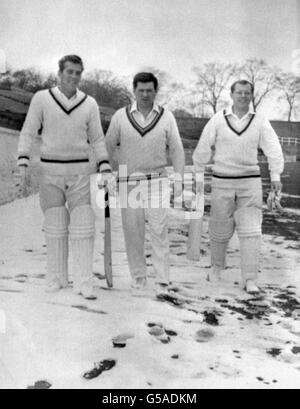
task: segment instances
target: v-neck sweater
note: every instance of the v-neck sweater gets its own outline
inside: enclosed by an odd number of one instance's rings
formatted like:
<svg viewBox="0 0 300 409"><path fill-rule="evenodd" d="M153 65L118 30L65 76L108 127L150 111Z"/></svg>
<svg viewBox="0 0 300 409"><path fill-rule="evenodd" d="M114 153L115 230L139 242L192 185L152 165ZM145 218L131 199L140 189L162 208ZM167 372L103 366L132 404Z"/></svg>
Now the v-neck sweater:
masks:
<svg viewBox="0 0 300 409"><path fill-rule="evenodd" d="M158 173L163 176L168 175L165 168L168 163L168 156L170 157L175 172L182 175L184 168L185 159L183 145L180 136L175 118L169 110L164 108L160 108L160 113L154 117L153 121L144 128L134 120L130 107L126 107L117 111L114 115L106 135L106 143L108 151L112 158L117 151L118 164L127 166L128 177L134 173L150 174L153 173Z"/></svg>
<svg viewBox="0 0 300 409"><path fill-rule="evenodd" d="M284 168L284 160L281 146L278 138L269 121L259 113L255 113L254 116L250 115L248 121L243 129L236 130L230 121L230 115L226 116L226 112L220 111L212 117L205 127L203 131L195 151L193 155L193 159L196 172L203 172L206 164L213 159L213 173L216 177L223 178L259 177L260 173L260 168L258 162L258 149L262 149L267 158L272 181L278 181Z"/></svg>
<svg viewBox="0 0 300 409"><path fill-rule="evenodd" d="M100 171L110 169L100 117L98 105L94 99L77 90L76 98L72 98L68 104L61 96L57 88L40 91L35 94L31 102L27 116L20 134L18 150L18 166L27 166L30 160L32 143L40 128L42 127L41 160L41 166L46 173L57 175L83 175L92 173L97 170L91 166L89 159L90 157L90 148L94 151L96 159L97 165L100 166Z"/></svg>

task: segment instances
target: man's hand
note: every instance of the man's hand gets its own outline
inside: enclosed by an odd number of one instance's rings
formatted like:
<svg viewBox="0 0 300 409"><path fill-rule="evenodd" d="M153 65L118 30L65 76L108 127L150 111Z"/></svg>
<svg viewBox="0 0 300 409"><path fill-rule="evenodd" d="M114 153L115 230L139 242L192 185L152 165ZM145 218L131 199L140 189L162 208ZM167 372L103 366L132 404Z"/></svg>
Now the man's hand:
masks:
<svg viewBox="0 0 300 409"><path fill-rule="evenodd" d="M22 197L27 197L30 195L31 177L29 168L25 166L20 166L19 168L20 188L20 192Z"/></svg>
<svg viewBox="0 0 300 409"><path fill-rule="evenodd" d="M113 173L111 172L102 172L104 173L100 173L97 177L97 184L99 189L103 189L106 185L107 187L111 196L116 196L116 179Z"/></svg>
<svg viewBox="0 0 300 409"><path fill-rule="evenodd" d="M280 192L282 189L282 183L279 181L272 181L271 184L271 189L276 192Z"/></svg>

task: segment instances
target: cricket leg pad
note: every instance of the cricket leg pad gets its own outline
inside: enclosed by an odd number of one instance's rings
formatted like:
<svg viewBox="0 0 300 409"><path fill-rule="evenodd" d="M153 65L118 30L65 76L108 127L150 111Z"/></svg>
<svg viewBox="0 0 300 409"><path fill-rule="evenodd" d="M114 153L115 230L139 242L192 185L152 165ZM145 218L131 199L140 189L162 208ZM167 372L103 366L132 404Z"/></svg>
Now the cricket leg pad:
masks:
<svg viewBox="0 0 300 409"><path fill-rule="evenodd" d="M68 256L69 252L68 239L68 227L70 219L69 213L66 207L54 207L46 210L45 213L44 229L47 248L47 265L48 291L53 292L58 290L62 287L67 287L68 283Z"/></svg>
<svg viewBox="0 0 300 409"><path fill-rule="evenodd" d="M256 281L257 279L260 266L261 241L261 236L252 237L241 237L240 240L241 269L243 281L251 280Z"/></svg>
<svg viewBox="0 0 300 409"><path fill-rule="evenodd" d="M234 232L234 222L233 218L218 220L211 217L209 225L210 238L211 254L211 262L212 266L216 266L221 269L225 269L226 265L226 255L228 244Z"/></svg>
<svg viewBox="0 0 300 409"><path fill-rule="evenodd" d="M237 210L234 214L234 218L237 232L239 237L254 237L261 236L262 212L260 208L256 207L244 207Z"/></svg>
<svg viewBox="0 0 300 409"><path fill-rule="evenodd" d="M93 272L93 258L95 234L95 216L92 208L88 205L76 207L71 213L70 224L69 228L71 245L73 258L73 272L74 292L81 293L85 296L92 292Z"/></svg>

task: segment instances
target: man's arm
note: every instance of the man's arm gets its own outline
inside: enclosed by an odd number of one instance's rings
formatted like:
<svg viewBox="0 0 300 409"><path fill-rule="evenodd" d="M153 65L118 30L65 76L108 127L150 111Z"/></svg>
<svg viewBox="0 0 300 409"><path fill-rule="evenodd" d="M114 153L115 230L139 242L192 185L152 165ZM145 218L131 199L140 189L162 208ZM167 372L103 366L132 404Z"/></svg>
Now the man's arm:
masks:
<svg viewBox="0 0 300 409"><path fill-rule="evenodd" d="M116 160L114 156L118 146L120 143L120 125L118 115L119 117L119 112L118 112L113 115L110 124L105 137L106 145L110 160L112 161Z"/></svg>
<svg viewBox="0 0 300 409"><path fill-rule="evenodd" d="M24 124L20 133L18 148L18 160L17 165L20 167L28 167L30 160L31 152L33 141L42 125L43 120L43 116L41 94L38 93L33 96Z"/></svg>
<svg viewBox="0 0 300 409"><path fill-rule="evenodd" d="M33 141L42 125L43 121L43 115L42 96L39 92L33 96L31 101L29 109L24 124L20 133L18 148L18 157L17 164L19 168L20 186L20 190L23 197L27 197L30 193L31 176L29 166Z"/></svg>
<svg viewBox="0 0 300 409"><path fill-rule="evenodd" d="M170 124L168 136L168 144L170 157L173 165L175 174L179 175L182 179L184 175L185 158L185 154L183 144L181 139L176 121L174 116L170 111Z"/></svg>
<svg viewBox="0 0 300 409"><path fill-rule="evenodd" d="M217 129L216 128L216 115L209 120L209 121L204 128L196 148L193 154L193 161L196 174L204 174L205 169L205 165L209 162L212 156L213 151L212 149L216 142Z"/></svg>
<svg viewBox="0 0 300 409"><path fill-rule="evenodd" d="M277 135L268 120L264 120L260 132L260 147L263 151L268 161L272 187L277 190L281 190L281 174L284 169L284 158L281 146Z"/></svg>
<svg viewBox="0 0 300 409"><path fill-rule="evenodd" d="M173 114L169 111L170 119L170 123L168 135L168 141L169 153L172 163L174 170L174 196L177 197L181 196L182 192L182 185L184 178L185 154L184 149L175 118Z"/></svg>
<svg viewBox="0 0 300 409"><path fill-rule="evenodd" d="M109 159L105 143L105 139L100 118L100 114L98 106L94 99L90 113L87 133L88 137L91 147L94 151L96 159L98 170L101 173L111 173L111 168L109 163Z"/></svg>

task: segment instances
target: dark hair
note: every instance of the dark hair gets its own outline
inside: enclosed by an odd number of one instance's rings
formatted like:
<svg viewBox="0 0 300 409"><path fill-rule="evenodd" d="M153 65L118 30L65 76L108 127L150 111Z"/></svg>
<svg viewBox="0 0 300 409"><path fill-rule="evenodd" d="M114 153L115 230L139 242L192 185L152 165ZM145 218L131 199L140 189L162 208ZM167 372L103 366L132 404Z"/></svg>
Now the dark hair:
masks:
<svg viewBox="0 0 300 409"><path fill-rule="evenodd" d="M81 65L82 69L82 72L84 69L83 62L81 58L79 56L75 55L66 55L60 59L58 63L59 67L59 71L62 72L65 68L65 64L66 62L70 62L74 64L78 64Z"/></svg>
<svg viewBox="0 0 300 409"><path fill-rule="evenodd" d="M144 72L136 74L133 80L133 88L136 89L138 84L138 82L146 83L151 82L153 82L155 90L157 91L158 87L158 80L154 75L154 74L146 72Z"/></svg>
<svg viewBox="0 0 300 409"><path fill-rule="evenodd" d="M236 85L250 85L252 93L253 95L254 91L254 86L250 81L246 80L239 80L235 82L234 82L231 87L231 93L234 93Z"/></svg>

